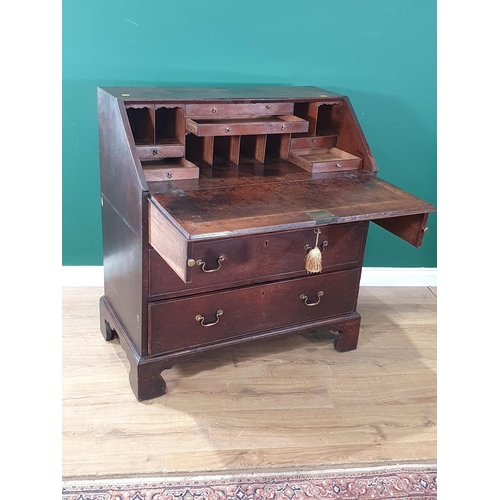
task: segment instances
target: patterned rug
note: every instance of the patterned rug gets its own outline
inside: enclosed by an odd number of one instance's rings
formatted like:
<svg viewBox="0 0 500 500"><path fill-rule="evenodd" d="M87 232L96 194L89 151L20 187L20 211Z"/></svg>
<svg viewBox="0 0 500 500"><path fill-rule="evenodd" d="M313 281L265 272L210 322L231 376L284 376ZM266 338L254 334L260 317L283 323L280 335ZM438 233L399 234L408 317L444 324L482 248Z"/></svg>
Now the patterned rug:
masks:
<svg viewBox="0 0 500 500"><path fill-rule="evenodd" d="M95 481L63 481L62 500L68 500L258 500L271 499L275 500L330 499L352 500L379 499L406 499L435 500L437 496L437 467L432 465L405 465L399 466L328 470L313 472L223 475L211 475L181 478L177 477L93 480Z"/></svg>

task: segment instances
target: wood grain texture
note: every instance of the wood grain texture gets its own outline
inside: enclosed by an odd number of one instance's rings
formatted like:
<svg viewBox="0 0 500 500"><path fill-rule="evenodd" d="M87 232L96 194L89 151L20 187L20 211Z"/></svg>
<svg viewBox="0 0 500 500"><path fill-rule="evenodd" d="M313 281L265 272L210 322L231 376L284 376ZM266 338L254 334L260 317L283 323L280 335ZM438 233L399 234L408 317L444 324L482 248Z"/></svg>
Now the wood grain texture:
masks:
<svg viewBox="0 0 500 500"><path fill-rule="evenodd" d="M149 202L149 242L181 279L185 282L190 282L190 277L189 268L187 267L188 249L188 245L185 236L180 233L174 226L165 222L165 216L160 211L156 204Z"/></svg>
<svg viewBox="0 0 500 500"><path fill-rule="evenodd" d="M182 179L194 179L199 177L199 167L184 158L175 158L152 162L144 162L142 163L146 180L148 183Z"/></svg>
<svg viewBox="0 0 500 500"><path fill-rule="evenodd" d="M363 169L370 172L374 173L378 171L377 165L373 156L352 106L350 100L346 97L340 105L331 107L331 113L327 120L330 125L338 136L336 145L339 149L344 150L356 156L363 158ZM330 135L332 129L329 129L323 133L317 135Z"/></svg>
<svg viewBox="0 0 500 500"><path fill-rule="evenodd" d="M289 157L289 161L312 173L325 172L340 170L353 170L360 169L362 165L361 159L335 147L331 148L322 148L316 147L311 149L307 148L290 151Z"/></svg>
<svg viewBox="0 0 500 500"><path fill-rule="evenodd" d="M211 136L270 134L274 134L306 132L309 125L307 121L292 115L282 115L284 116L261 117L232 119L216 120L186 118L186 130L200 137Z"/></svg>
<svg viewBox="0 0 500 500"><path fill-rule="evenodd" d="M405 217L398 217L375 220L374 222L399 237L418 248L422 244L424 235L427 229L426 226L428 218L428 213L418 214Z"/></svg>
<svg viewBox="0 0 500 500"><path fill-rule="evenodd" d="M209 118L214 119L219 118L235 118L272 115L286 115L293 114L293 103L287 102L283 103L277 102L241 104L228 104L219 102L212 104L200 104L198 103L186 105L186 116L193 118Z"/></svg>
<svg viewBox="0 0 500 500"><path fill-rule="evenodd" d="M212 471L271 470L277 468L305 468L367 463L436 460L436 288L360 288L358 308L362 319L358 349L347 353L337 353L332 346L332 333L323 331L309 332L253 342L198 355L191 362L177 365L162 373L170 392L154 400L138 403L128 383L128 359L116 340L105 342L99 330L98 304L103 288L63 288L63 345L62 388L63 474L65 478L118 475L169 474Z"/></svg>
<svg viewBox="0 0 500 500"><path fill-rule="evenodd" d="M330 148L336 146L337 138L336 134L331 136L305 137L300 137L292 138L290 145L290 150L293 150L307 148Z"/></svg>
<svg viewBox="0 0 500 500"><path fill-rule="evenodd" d="M154 194L153 199L170 214L192 239L197 239L257 232L270 232L271 230L304 228L315 223L307 213L313 211L329 211L332 215L327 222L340 223L362 220L370 220L436 211L433 206L390 184L372 175L356 171L343 176L339 176L311 178L289 183L266 182L247 184L243 182L233 186L218 187L217 181L212 182L212 190L209 184L190 184L186 181L173 184L162 193Z"/></svg>
<svg viewBox="0 0 500 500"><path fill-rule="evenodd" d="M164 158L180 158L184 156L185 149L183 144L172 139L170 144L139 146L136 147L140 160L156 160Z"/></svg>
<svg viewBox="0 0 500 500"><path fill-rule="evenodd" d="M170 295L174 294L199 293L210 290L237 286L276 279L284 279L307 275L304 260L307 254L306 245L314 246L316 234L312 228L304 230L262 235L244 236L236 240L228 239L194 243L192 257L196 261L200 260L206 263L208 269L217 267L218 257L225 256L218 272L210 273L203 272L200 265L193 266L191 283L185 284L153 249L150 252L150 294L158 298L163 294ZM358 267L362 261L362 254L367 223L352 223L338 225L320 226L322 232L319 244L327 243L322 254L323 272Z"/></svg>
<svg viewBox="0 0 500 500"><path fill-rule="evenodd" d="M315 99L320 100L324 97L333 98L339 97L339 94L311 86L276 86L272 86L196 87L172 87L168 88L162 87L102 87L106 92L125 101L129 105L137 101L156 101L160 100L179 101L192 101L193 99L212 102L222 99L228 99L232 102L242 101L246 103L250 100L263 101L274 101L278 99L289 99L295 101Z"/></svg>
<svg viewBox="0 0 500 500"><path fill-rule="evenodd" d="M230 290L197 295L192 297L155 302L149 304L149 317L151 346L150 353L153 355L210 344L220 340L274 330L281 327L309 322L329 317L333 317L354 312L357 294L359 272L357 268L348 270L285 281L257 285ZM307 307L306 301L300 298L303 293L309 298ZM203 318L203 322L197 319L198 315ZM221 313L220 317L216 316L217 310Z"/></svg>

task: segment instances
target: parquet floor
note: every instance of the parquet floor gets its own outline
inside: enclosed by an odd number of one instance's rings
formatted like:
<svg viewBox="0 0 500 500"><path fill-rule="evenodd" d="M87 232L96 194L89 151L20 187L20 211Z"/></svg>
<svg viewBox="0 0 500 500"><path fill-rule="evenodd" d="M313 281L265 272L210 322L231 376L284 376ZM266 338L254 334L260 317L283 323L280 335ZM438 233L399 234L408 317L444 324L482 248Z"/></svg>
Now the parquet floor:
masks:
<svg viewBox="0 0 500 500"><path fill-rule="evenodd" d="M99 329L98 302L103 290L97 287L63 288L63 363L62 370L63 478L73 478L178 474L258 470L295 469L311 470L326 467L373 463L436 462L436 312L437 290L424 287L361 287L358 310L362 317L358 350L345 353L334 351L331 333L317 331L258 341L199 355L191 361L163 372L170 392L158 399L138 403L129 387L127 358L116 340L105 343Z"/></svg>

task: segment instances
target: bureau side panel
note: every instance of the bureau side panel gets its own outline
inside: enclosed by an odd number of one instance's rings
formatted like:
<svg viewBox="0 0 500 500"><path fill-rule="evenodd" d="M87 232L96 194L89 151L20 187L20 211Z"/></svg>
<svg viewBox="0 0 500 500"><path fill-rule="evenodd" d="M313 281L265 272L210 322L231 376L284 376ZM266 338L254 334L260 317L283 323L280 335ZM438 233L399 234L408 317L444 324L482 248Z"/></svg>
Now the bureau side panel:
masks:
<svg viewBox="0 0 500 500"><path fill-rule="evenodd" d="M366 140L365 136L349 100L346 96L340 106L333 106L333 120L338 131L338 135L336 147L346 151L356 156L363 158L363 164L362 168L370 172L376 173L378 170L375 160Z"/></svg>
<svg viewBox="0 0 500 500"><path fill-rule="evenodd" d="M142 193L148 191L148 188L137 152L134 143L125 108L122 102L118 101L102 90L98 89L99 148L101 192L122 216L127 223L136 231L140 231L143 224L143 212L139 209L142 202Z"/></svg>
<svg viewBox="0 0 500 500"><path fill-rule="evenodd" d="M146 351L147 330L145 326L147 310L144 292L147 288L147 203L146 184L141 170L137 166L139 161L133 143L123 104L99 88L98 94L99 144L103 243L104 293L116 316L139 354L144 355Z"/></svg>
<svg viewBox="0 0 500 500"><path fill-rule="evenodd" d="M146 316L143 305L143 278L145 274L142 261L143 257L142 238L124 219L122 215L103 197L102 214L103 240L104 293L117 318L138 352L143 355L143 320Z"/></svg>

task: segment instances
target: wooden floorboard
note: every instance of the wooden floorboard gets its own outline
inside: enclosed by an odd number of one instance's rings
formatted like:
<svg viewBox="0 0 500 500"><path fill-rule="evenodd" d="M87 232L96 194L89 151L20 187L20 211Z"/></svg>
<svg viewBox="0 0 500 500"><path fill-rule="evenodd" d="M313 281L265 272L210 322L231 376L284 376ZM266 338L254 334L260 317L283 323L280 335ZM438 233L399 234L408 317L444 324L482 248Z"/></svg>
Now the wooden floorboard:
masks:
<svg viewBox="0 0 500 500"><path fill-rule="evenodd" d="M162 372L170 392L158 399L138 403L130 389L128 379L128 360L116 340L105 342L99 330L98 302L103 290L98 287L63 288L63 364L62 368L63 478L73 478L178 474L298 468L309 469L375 463L427 462L436 460L436 288L361 287L358 309L362 320L358 350L341 354L333 349L331 332L311 331L290 336L257 341L196 356L192 361Z"/></svg>

